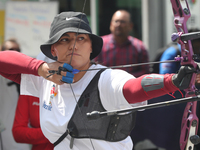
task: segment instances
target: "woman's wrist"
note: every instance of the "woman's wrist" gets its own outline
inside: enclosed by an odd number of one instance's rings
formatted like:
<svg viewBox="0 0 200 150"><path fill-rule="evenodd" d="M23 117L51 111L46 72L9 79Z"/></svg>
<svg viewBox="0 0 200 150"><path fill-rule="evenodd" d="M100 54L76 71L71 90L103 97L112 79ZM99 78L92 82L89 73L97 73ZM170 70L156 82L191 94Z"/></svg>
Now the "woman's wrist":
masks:
<svg viewBox="0 0 200 150"><path fill-rule="evenodd" d="M47 62L46 64L45 62L41 64L38 69L38 75L44 77L48 74L48 67Z"/></svg>

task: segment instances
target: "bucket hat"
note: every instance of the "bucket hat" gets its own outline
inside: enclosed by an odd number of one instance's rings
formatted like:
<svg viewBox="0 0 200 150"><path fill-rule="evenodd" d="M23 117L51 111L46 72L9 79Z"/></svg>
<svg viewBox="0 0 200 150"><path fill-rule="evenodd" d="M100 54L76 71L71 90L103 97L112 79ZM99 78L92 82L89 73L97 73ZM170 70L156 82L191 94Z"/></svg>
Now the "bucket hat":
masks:
<svg viewBox="0 0 200 150"><path fill-rule="evenodd" d="M86 15L84 13L78 12L74 12L70 11L72 12L63 12L54 17L54 19L51 25L50 31L49 40L40 46L41 51L48 57L54 60L57 60L57 57L54 57L51 53L51 45L57 42L64 33L71 32L87 34L89 34L90 37L92 41L92 53L90 54L90 58L91 60L97 56L101 51L103 45L103 41L101 37L94 34L92 34L92 31L89 25L89 22Z"/></svg>

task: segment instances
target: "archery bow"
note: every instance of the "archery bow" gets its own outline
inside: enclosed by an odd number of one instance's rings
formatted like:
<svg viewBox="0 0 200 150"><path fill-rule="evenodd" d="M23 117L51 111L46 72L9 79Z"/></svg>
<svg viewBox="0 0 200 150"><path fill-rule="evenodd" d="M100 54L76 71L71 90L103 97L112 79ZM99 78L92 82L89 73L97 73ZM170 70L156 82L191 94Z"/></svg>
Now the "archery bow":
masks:
<svg viewBox="0 0 200 150"><path fill-rule="evenodd" d="M184 111L181 127L180 144L180 146L181 150L193 150L194 148L194 144L198 144L200 141L199 137L195 134L197 134L198 122L198 118L196 115L197 100L193 102L188 102ZM173 12L174 14L174 23L178 33L177 35L180 37L183 33L188 33L187 27L186 25L187 21L190 17L191 16L189 6L187 2L187 0L171 0ZM191 42L190 40L186 41L180 38L178 38L178 42L181 46L181 65L187 65L192 66L197 69L197 65L194 60L195 59L193 51ZM196 73L193 73L192 78L191 80L188 88L184 90L186 94L185 97L194 97L199 94L199 93L195 86ZM90 116L91 115L95 115L92 117L99 117L99 115L104 115L103 113L95 112L87 114ZM111 115L117 113L115 112L110 112ZM172 40L174 41L174 33L172 36ZM108 113L105 113L108 115L109 111ZM186 48L187 46L188 50Z"/></svg>
<svg viewBox="0 0 200 150"><path fill-rule="evenodd" d="M180 146L181 150L192 150L194 146L194 141L197 141L196 136L192 136L197 133L198 121L198 119L196 115L196 109L197 104L196 100L195 102L188 102L184 112L181 128ZM191 16L187 1L185 0L181 0L181 4L180 1L178 0L171 0L173 10L175 18L174 21L175 26L177 29L179 37L181 34L189 32L187 30L186 23L187 21L190 17ZM181 56L182 54L181 61L181 65L189 65L195 67L193 68L197 68L197 64L194 62L193 57L193 52L192 48L191 41L183 41L182 42L181 37L178 42L181 46ZM190 97L195 96L199 93L198 92L194 84L195 83L196 73L193 74L193 75L188 89L185 90L186 94L185 98L186 97ZM75 97L72 86L70 84L74 97ZM94 150L94 147L91 140L91 143ZM185 49L186 45L188 48L188 50ZM180 5L183 4L184 8ZM90 71L88 70L81 70L84 71ZM74 45L75 47L76 42L75 41ZM76 97L75 99L76 103L77 103ZM186 140L189 138L190 136L190 140ZM74 48L73 47L73 50L74 52ZM118 66L114 67L117 68Z"/></svg>
<svg viewBox="0 0 200 150"><path fill-rule="evenodd" d="M198 134L197 133L198 125L198 118L196 115L197 100L193 102L188 102L184 111L181 126L180 145L180 149L183 150L193 150L194 148L194 144L195 144L199 143L197 142L199 137L194 135ZM172 7L174 15L174 24L178 32L179 37L180 36L184 33L188 33L187 26L186 24L191 15L189 7L187 0L171 0ZM178 42L181 46L181 57L182 55L181 65L189 65L195 67L193 68L197 68L197 64L194 62L193 57L194 55L191 42L190 40L186 41L181 41L183 40L179 39ZM189 88L184 90L186 94L185 97L194 96L198 94L198 90L196 89L195 84L196 73L193 73L192 79L191 79L190 83ZM172 34L172 41L174 37ZM186 48L187 46L188 50Z"/></svg>

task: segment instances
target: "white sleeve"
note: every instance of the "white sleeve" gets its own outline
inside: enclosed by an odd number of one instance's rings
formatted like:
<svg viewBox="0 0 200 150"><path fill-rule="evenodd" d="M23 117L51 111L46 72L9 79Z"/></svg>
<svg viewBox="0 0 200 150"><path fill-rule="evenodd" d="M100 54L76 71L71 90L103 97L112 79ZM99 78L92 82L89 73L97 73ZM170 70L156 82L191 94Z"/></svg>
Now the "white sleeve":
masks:
<svg viewBox="0 0 200 150"><path fill-rule="evenodd" d="M146 105L147 103L147 101L141 102L142 103L129 104L125 98L123 94L123 87L126 82L130 79L135 78L135 77L128 73L122 70L116 69L107 69L102 73L100 77L98 86L100 95L100 98L103 105L106 110L111 110L122 109L139 106L142 105Z"/></svg>
<svg viewBox="0 0 200 150"><path fill-rule="evenodd" d="M39 97L39 85L43 84L42 83L42 81L39 81L42 79L38 76L36 76L28 74L22 74L21 77L20 90L20 94L23 95L29 95L37 97Z"/></svg>

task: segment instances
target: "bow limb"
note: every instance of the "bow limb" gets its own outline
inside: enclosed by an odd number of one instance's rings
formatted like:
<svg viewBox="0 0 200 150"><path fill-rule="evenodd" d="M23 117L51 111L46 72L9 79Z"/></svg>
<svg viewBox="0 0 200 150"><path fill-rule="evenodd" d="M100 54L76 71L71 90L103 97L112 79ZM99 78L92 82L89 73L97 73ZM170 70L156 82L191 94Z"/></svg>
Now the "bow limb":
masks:
<svg viewBox="0 0 200 150"><path fill-rule="evenodd" d="M196 115L197 100L193 102L188 102L184 111L181 127L180 144L180 149L183 150L193 150L195 142L191 140L191 138L196 137L198 125L198 118ZM179 35L183 34L184 33L188 33L187 26L186 24L191 15L190 12L189 6L187 0L171 0L173 12L174 14L174 24L177 30ZM178 42L181 46L181 57L182 55L181 65L189 65L195 67L193 68L197 68L197 65L193 59L193 55L194 55L191 42L190 40L186 41L181 41L180 38ZM189 88L184 90L186 94L185 97L194 96L198 94L195 85L196 73L193 73L192 78L190 83Z"/></svg>

